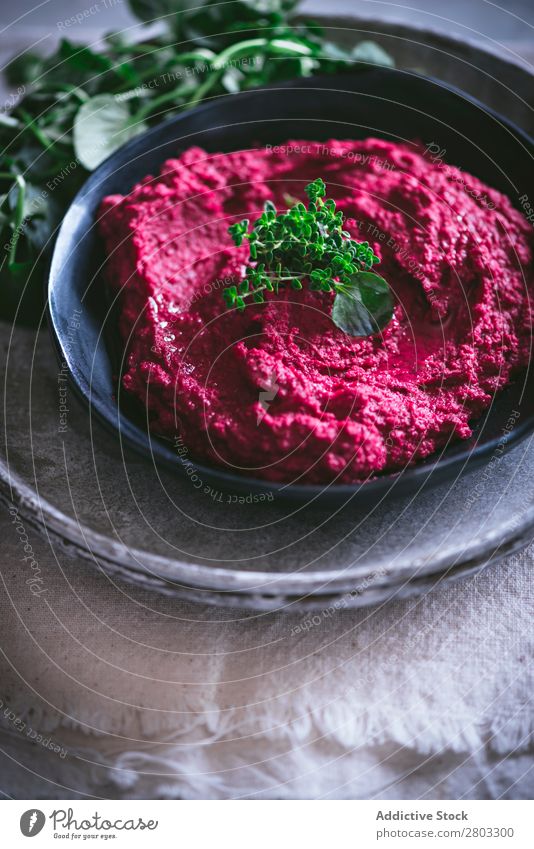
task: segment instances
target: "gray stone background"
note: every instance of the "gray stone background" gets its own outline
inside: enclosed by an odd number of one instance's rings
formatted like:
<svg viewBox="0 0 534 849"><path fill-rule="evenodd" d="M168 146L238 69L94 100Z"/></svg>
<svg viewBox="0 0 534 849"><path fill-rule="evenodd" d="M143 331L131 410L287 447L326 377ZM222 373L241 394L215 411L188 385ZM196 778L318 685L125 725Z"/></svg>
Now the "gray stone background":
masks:
<svg viewBox="0 0 534 849"><path fill-rule="evenodd" d="M501 0L500 4L482 0L410 0L406 2L382 2L378 0L333 0L326 4L320 0L305 0L301 6L302 11L308 13L349 14L403 21L408 24L444 28L447 32L467 35L477 33L481 39L515 40L528 40L529 30L534 24L534 3L530 0ZM9 3L3 0L0 10L0 23L16 25L17 29L33 27L53 28L59 20L63 20L95 4L96 0L51 0L40 2L33 0L20 0L16 3ZM127 27L133 20L125 0L106 0L98 14L92 15L83 23L74 27L71 34L81 36L83 30ZM105 17L105 23L98 18Z"/></svg>

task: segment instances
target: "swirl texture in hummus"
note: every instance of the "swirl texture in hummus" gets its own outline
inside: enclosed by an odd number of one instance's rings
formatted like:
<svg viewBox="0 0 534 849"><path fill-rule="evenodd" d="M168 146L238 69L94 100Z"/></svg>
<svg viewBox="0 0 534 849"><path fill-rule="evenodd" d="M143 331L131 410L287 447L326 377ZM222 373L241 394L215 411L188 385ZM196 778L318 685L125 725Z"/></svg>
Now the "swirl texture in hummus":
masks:
<svg viewBox="0 0 534 849"><path fill-rule="evenodd" d="M489 406L495 394L529 361L531 346L532 229L508 198L454 167L431 161L417 145L370 139L364 141L290 142L282 146L211 155L196 147L164 163L160 176L144 178L128 195L105 197L98 218L107 253L106 276L119 301L119 330L127 353L122 386L145 407L151 433L184 443L192 458L264 479L299 483L360 482L380 472L398 470L472 433L470 423ZM242 312L226 310L221 290L243 277L248 248L236 248L228 235L228 225L245 217L256 218L269 198L280 210L295 198L305 201L304 186L319 175L324 179L355 240L369 242L382 261L376 270L391 284L396 300L395 316L382 333L366 338L352 338L336 328L330 317L332 294L288 289Z"/></svg>

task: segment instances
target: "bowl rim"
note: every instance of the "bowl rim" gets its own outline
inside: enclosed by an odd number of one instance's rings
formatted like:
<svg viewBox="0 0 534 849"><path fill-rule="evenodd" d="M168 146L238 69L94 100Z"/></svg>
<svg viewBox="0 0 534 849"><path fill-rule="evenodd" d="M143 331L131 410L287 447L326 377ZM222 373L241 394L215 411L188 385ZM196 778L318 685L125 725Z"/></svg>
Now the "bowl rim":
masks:
<svg viewBox="0 0 534 849"><path fill-rule="evenodd" d="M57 233L45 283L47 321L56 354L61 363L66 363L70 383L76 395L102 425L125 445L138 454L182 476L184 467L164 442L143 429L122 413L117 404L115 409L118 426L93 396L65 345L56 310L56 282L61 274L60 250L63 239L67 239L68 220L73 211L96 186L104 186L107 174L102 180L102 174L145 152L163 129L181 123L196 114L202 114L216 108L225 97L249 99L263 92L315 87L328 91L334 81L339 92L344 79L360 78L369 74L381 74L387 76L407 76L436 86L460 97L485 113L511 132L534 155L534 140L514 122L458 87L433 76L405 69L380 67L375 65L345 73L297 78L229 95L220 95L154 126L133 138L110 155L88 176L69 205ZM485 462L503 441L502 435L445 456L429 457L396 471L380 473L360 483L344 484L298 484L278 482L232 472L190 459L196 471L230 491L259 493L272 492L276 498L319 504L324 501L348 502L362 490L374 498L378 495L386 496L398 481L412 481L414 490L428 479L437 483L452 469L458 468L458 475ZM510 432L505 440L507 448L516 445L534 430L534 413L523 418ZM525 380L530 375L533 359L526 368ZM68 260L73 263L74 251Z"/></svg>

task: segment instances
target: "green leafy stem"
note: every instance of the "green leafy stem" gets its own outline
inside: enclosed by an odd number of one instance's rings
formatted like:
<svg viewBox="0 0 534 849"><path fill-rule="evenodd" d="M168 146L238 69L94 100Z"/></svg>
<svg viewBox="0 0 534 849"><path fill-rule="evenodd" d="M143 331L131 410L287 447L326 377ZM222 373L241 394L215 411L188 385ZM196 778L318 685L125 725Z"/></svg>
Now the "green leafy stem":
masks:
<svg viewBox="0 0 534 849"><path fill-rule="evenodd" d="M15 310L21 295L35 307L34 314L39 319L42 309L42 282L55 229L87 175L122 144L164 118L190 108L209 97L224 96L316 73L329 74L367 67L371 64L392 65L392 59L375 43L364 40L349 48L330 41L329 33L313 22L305 22L297 17L297 0L127 0L130 11L144 24L159 22L158 32L134 43L118 32L105 36L99 49L63 38L53 52L42 55L30 49L16 58L5 68L5 81L12 93L0 107L0 314Z"/></svg>
<svg viewBox="0 0 534 849"><path fill-rule="evenodd" d="M368 242L356 242L344 228L344 216L333 199L326 199L326 185L319 177L304 188L310 203L298 202L281 214L271 201L267 201L262 214L250 228L249 218L232 225L228 230L237 247L247 240L249 245L249 260L244 279L238 284L227 287L222 293L228 308L244 311L248 303L262 304L268 292L278 294L280 287L289 286L294 290L301 290L307 284L312 291L335 293L331 314L334 324L350 336L367 336L382 330L392 318L394 306L393 296L388 283L371 269L379 261Z"/></svg>

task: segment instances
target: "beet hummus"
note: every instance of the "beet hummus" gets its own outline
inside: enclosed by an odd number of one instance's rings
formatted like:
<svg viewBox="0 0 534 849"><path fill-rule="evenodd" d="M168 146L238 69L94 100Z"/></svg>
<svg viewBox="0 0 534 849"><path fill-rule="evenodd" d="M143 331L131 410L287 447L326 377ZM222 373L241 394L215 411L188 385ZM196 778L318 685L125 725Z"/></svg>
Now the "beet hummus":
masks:
<svg viewBox="0 0 534 849"><path fill-rule="evenodd" d="M151 432L184 446L192 458L273 481L350 483L418 461L453 440L469 438L471 423L530 356L532 319L529 297L532 274L532 229L507 198L464 172L433 159L420 147L370 139L364 141L292 142L276 147L212 155L196 147L164 163L160 176L144 178L127 196L108 196L101 205L99 223L107 251L107 280L119 297L121 334L126 353L122 387L144 406ZM321 176L355 240L368 241L382 261L375 269L388 281L396 298L395 316L382 333L363 338L349 337L334 325L330 316L333 293L286 289L241 312L226 309L222 289L243 278L249 248L234 246L227 227L244 217L257 218L268 198L280 209L305 198L304 186Z"/></svg>

